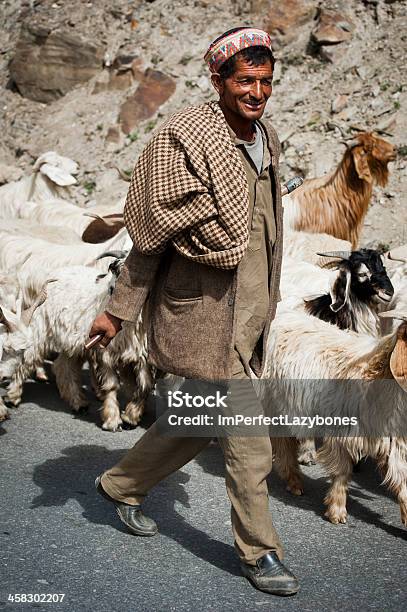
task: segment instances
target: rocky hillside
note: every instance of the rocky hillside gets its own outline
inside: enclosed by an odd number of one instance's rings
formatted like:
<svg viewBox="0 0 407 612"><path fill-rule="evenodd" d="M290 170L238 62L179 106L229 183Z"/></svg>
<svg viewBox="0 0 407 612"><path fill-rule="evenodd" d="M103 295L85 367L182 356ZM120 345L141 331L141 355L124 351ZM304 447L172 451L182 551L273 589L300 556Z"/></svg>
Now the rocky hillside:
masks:
<svg viewBox="0 0 407 612"><path fill-rule="evenodd" d="M83 207L123 199L127 187L113 167L118 166L128 173L154 129L171 113L187 105L200 103L215 97L202 57L210 41L225 30L241 24L254 25L267 29L273 37L277 60L273 94L267 110L283 142L281 173L285 179L297 174L310 177L324 174L338 162L344 150L341 139L366 129L374 130L399 147L399 159L390 165L391 175L387 188L376 188L363 236L364 244L375 242L396 245L407 241L407 216L406 197L407 177L406 114L407 4L401 0L351 0L345 1L281 0L174 0L93 0L3 0L0 4L0 131L0 181L5 182L30 171L30 166L40 153L53 149L80 162L78 185L72 188L72 198Z"/></svg>

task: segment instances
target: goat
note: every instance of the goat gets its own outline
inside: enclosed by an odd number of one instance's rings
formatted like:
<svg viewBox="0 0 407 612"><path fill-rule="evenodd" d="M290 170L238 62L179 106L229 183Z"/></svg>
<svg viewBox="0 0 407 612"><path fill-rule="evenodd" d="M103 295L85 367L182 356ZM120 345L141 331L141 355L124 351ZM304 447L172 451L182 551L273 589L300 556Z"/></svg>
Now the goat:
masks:
<svg viewBox="0 0 407 612"><path fill-rule="evenodd" d="M71 244L80 243L80 239L71 229L50 225L45 225L22 219L14 219L8 220L0 219L0 232L6 232L8 235L13 234L19 236L26 236L43 240L56 244Z"/></svg>
<svg viewBox="0 0 407 612"><path fill-rule="evenodd" d="M119 429L123 420L133 425L137 424L143 412L144 400L153 385L152 371L147 363L144 325L141 319L135 324L124 321L123 328L104 351L95 349L85 354L84 343L95 316L102 310L112 287L113 278L111 273L100 275L97 270L83 266L75 266L59 269L47 287L47 300L42 291L27 315L27 311L14 314L3 306L0 312L4 329L0 333L0 350L3 356L0 366L0 378L11 378L6 399L15 406L20 404L24 381L50 352L60 353L53 365L57 387L62 398L76 411L87 406L87 401L81 389L80 378L81 369L85 359L90 358L96 390L103 401L102 412L102 428L114 431ZM132 397L121 417L117 395L121 379L127 381Z"/></svg>
<svg viewBox="0 0 407 612"><path fill-rule="evenodd" d="M69 245L54 244L38 239L30 239L13 235L1 235L0 252L0 267L5 271L13 271L17 274L23 297L24 303L29 303L49 277L54 274L55 269L75 265L93 265L106 271L107 265L103 262L98 262L97 258L105 251L110 248L126 249L131 247L131 241L126 230L122 229L118 234L104 244L89 244L85 243L75 244L74 249Z"/></svg>
<svg viewBox="0 0 407 612"><path fill-rule="evenodd" d="M335 170L323 177L305 180L301 187L283 197L285 225L293 229L311 232L325 232L340 239L352 242L352 248L357 248L364 219L367 212L372 193L374 183L384 187L388 180L388 163L396 159L396 148L390 143L369 132L365 132L358 135L349 143L341 161Z"/></svg>
<svg viewBox="0 0 407 612"><path fill-rule="evenodd" d="M124 224L122 214L121 205L118 204L110 207L93 207L90 209L83 209L69 202L58 199L54 199L39 203L30 201L22 203L19 210L19 217L40 223L51 225L61 226L69 229L77 234L85 242L97 243L104 242L118 233Z"/></svg>
<svg viewBox="0 0 407 612"><path fill-rule="evenodd" d="M283 263L288 256L297 261L307 262L314 265L320 265L321 259L317 252L334 251L347 251L351 250L351 245L349 241L342 240L325 233L313 233L294 230L284 227L283 256Z"/></svg>
<svg viewBox="0 0 407 612"><path fill-rule="evenodd" d="M297 307L303 310L304 304L303 296L312 292L320 295L309 300L305 299L305 311L342 329L346 329L378 335L382 331L378 313L382 304L390 302L394 292L393 287L387 275L379 251L363 249L353 252L319 253L320 258L333 257L334 261L324 264L324 270L307 263L300 263L287 258L283 263L281 288L284 297L300 296ZM316 455L315 445L313 439L299 439L298 459L299 463L307 465L315 463ZM291 481L287 486L294 494L301 494L302 490L297 481ZM331 276L326 268L336 268L335 277ZM287 440L282 443L288 444Z"/></svg>
<svg viewBox="0 0 407 612"><path fill-rule="evenodd" d="M19 180L7 184L0 187L0 217L7 219L19 217L19 213L21 204L29 200L40 202L53 198L66 198L69 193L67 187L76 183L76 180L73 175L77 173L78 167L76 163L68 158L60 156L54 152L47 152L39 157L36 161L33 167L33 173L29 176L24 177Z"/></svg>
<svg viewBox="0 0 407 612"><path fill-rule="evenodd" d="M298 414L298 405L304 415L316 414L322 405L328 415L346 414L349 400L346 391L341 394L326 385L320 385L317 395L312 384L297 385L297 381L339 380L370 381L393 379L398 384L378 388L376 397L382 408L382 423L398 423L405 418L406 401L404 394L407 389L407 315L403 313L389 312L383 315L402 319L402 324L390 334L379 338L342 329L299 311L291 311L289 300L280 304L269 337L266 376L272 384L276 381L285 381L282 385L277 384L279 405L283 405L289 415ZM375 458L385 475L385 481L398 498L403 524L407 525L407 445L405 437L348 437L323 438L323 443L317 455L332 479L332 485L325 499L327 507L326 515L332 523L346 523L346 492L353 465L363 457L368 456ZM302 487L296 456L295 439L288 438L282 450L276 443L277 469L287 479L291 487Z"/></svg>
<svg viewBox="0 0 407 612"><path fill-rule="evenodd" d="M337 326L341 329L348 329L358 332L380 334L379 305L391 302L394 293L394 289L388 276L379 252L371 249L361 249L357 251L337 253L320 253L319 255L326 257L333 257L334 261L327 263L324 267L336 268L338 273L329 293L305 301L305 311L309 314Z"/></svg>
<svg viewBox="0 0 407 612"><path fill-rule="evenodd" d="M124 227L123 213L109 214L103 217L92 213L88 213L89 216L95 217L93 221L90 223L82 234L82 241L95 244L104 242L113 237Z"/></svg>

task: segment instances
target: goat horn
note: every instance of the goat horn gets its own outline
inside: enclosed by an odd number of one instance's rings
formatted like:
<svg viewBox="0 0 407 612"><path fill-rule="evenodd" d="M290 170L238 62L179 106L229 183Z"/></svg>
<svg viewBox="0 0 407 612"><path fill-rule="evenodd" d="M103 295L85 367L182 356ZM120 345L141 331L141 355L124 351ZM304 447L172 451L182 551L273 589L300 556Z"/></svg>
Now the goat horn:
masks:
<svg viewBox="0 0 407 612"><path fill-rule="evenodd" d="M104 219L99 215L95 213L87 212L82 214L84 215L82 216L92 217L90 218L98 219L103 221Z"/></svg>
<svg viewBox="0 0 407 612"><path fill-rule="evenodd" d="M105 252L100 255L95 260L99 260L106 257L113 257L117 259L121 259L127 256L127 252L123 250L121 251L111 251Z"/></svg>
<svg viewBox="0 0 407 612"><path fill-rule="evenodd" d="M110 227L121 224L124 225L124 222L123 217L119 217L109 218L103 217L102 219L106 225Z"/></svg>
<svg viewBox="0 0 407 612"><path fill-rule="evenodd" d="M335 251L333 252L328 252L322 253L318 252L317 255L324 257L329 257L338 258L343 260L347 260L351 257L352 251Z"/></svg>
<svg viewBox="0 0 407 612"><path fill-rule="evenodd" d="M95 213L83 213L84 216L87 216L101 221L106 225L110 227L118 223L118 221L123 219L123 215L122 213L118 213L118 214L108 218L107 217L103 217Z"/></svg>
<svg viewBox="0 0 407 612"><path fill-rule="evenodd" d="M343 127L337 123L332 121L329 121L328 123L328 127L332 128L336 129L335 128L339 130L343 138L346 139L347 137L347 135Z"/></svg>
<svg viewBox="0 0 407 612"><path fill-rule="evenodd" d="M397 258L391 256L391 252L390 251L387 253L387 257L389 260L402 262L403 263L407 263L407 259Z"/></svg>
<svg viewBox="0 0 407 612"><path fill-rule="evenodd" d="M116 165L112 166L116 169L120 177L127 182L129 182L131 181L131 177L128 176L121 168Z"/></svg>
<svg viewBox="0 0 407 612"><path fill-rule="evenodd" d="M29 254L24 258L19 267L20 267L20 270L24 264L25 266L25 264L31 257L32 253Z"/></svg>
<svg viewBox="0 0 407 612"><path fill-rule="evenodd" d="M352 139L348 141L345 141L345 143L348 149L351 149L362 144L361 143L358 139Z"/></svg>
<svg viewBox="0 0 407 612"><path fill-rule="evenodd" d="M387 311L378 313L378 316L382 318L390 318L399 319L405 321L407 321L407 312L394 310L391 310Z"/></svg>
<svg viewBox="0 0 407 612"><path fill-rule="evenodd" d="M37 308L42 305L45 301L47 297L47 287L48 283L54 282L58 279L49 279L43 285L39 294L31 306L23 311L21 316L21 320L24 325L28 327L31 321L33 315Z"/></svg>

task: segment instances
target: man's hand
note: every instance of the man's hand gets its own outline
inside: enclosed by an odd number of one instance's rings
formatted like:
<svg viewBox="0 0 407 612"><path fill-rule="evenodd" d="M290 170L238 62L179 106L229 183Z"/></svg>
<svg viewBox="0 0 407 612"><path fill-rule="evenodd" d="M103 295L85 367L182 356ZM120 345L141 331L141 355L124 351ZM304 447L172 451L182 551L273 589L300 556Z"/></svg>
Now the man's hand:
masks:
<svg viewBox="0 0 407 612"><path fill-rule="evenodd" d="M100 333L104 337L99 342L97 346L100 348L105 348L121 329L122 325L122 320L106 311L96 317L89 333L89 339Z"/></svg>

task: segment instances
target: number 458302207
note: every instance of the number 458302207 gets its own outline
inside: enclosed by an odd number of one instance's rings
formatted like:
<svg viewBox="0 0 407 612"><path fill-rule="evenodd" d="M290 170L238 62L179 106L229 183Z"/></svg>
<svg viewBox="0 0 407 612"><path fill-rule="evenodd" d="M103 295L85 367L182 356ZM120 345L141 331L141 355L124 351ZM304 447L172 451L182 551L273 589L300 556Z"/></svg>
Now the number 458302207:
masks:
<svg viewBox="0 0 407 612"><path fill-rule="evenodd" d="M60 603L64 600L65 594L49 593L17 593L13 594L8 594L8 602L13 603Z"/></svg>

